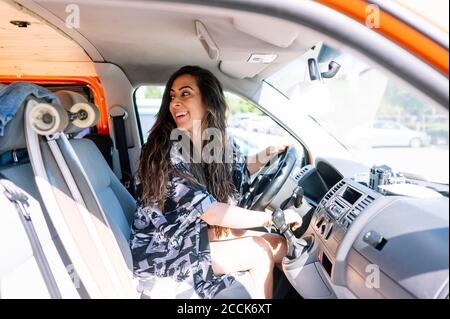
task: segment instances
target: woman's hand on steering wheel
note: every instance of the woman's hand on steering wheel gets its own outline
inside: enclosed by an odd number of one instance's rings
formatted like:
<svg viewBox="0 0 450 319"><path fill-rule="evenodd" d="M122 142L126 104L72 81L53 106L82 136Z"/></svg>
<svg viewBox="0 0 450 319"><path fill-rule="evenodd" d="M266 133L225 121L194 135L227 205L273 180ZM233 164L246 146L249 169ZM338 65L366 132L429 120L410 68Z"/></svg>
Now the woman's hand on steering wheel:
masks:
<svg viewBox="0 0 450 319"><path fill-rule="evenodd" d="M246 193L240 207L263 211L270 203L279 191L286 181L297 160L297 152L295 146L291 146L279 153L280 155L276 154L270 159L267 162L259 171L258 175L253 180L248 192Z"/></svg>
<svg viewBox="0 0 450 319"><path fill-rule="evenodd" d="M274 156L283 152L288 149L288 147L292 146L292 143L284 142L278 145L270 146L269 146L261 152L258 155L258 162L259 162L261 166L266 165L269 160L274 158Z"/></svg>
<svg viewBox="0 0 450 319"><path fill-rule="evenodd" d="M272 146L267 147L265 150L265 153L270 159L273 155L278 154L284 151L289 147L292 146L292 143L285 142L278 145Z"/></svg>

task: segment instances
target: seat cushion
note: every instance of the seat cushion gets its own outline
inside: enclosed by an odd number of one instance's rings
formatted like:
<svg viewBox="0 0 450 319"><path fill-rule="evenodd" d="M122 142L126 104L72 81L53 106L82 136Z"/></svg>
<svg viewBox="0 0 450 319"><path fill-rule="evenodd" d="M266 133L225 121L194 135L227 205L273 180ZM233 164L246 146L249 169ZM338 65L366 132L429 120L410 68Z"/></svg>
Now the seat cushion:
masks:
<svg viewBox="0 0 450 319"><path fill-rule="evenodd" d="M251 276L249 272L245 271L246 272L238 272L231 274L235 277L236 281L231 284L231 286L219 292L213 299L251 299L252 297L251 293L253 290L253 284Z"/></svg>
<svg viewBox="0 0 450 319"><path fill-rule="evenodd" d="M0 252L0 298L50 298L43 274L39 267L37 258L24 224L20 220L18 211L14 204L6 199L5 195L0 193ZM24 193L27 199L25 206L31 217L31 222L37 234L51 271L51 275L54 277L63 298L79 298L84 292L76 287L72 281L73 273L69 271L73 265L66 253L45 209L37 188L30 163L0 166L0 173Z"/></svg>

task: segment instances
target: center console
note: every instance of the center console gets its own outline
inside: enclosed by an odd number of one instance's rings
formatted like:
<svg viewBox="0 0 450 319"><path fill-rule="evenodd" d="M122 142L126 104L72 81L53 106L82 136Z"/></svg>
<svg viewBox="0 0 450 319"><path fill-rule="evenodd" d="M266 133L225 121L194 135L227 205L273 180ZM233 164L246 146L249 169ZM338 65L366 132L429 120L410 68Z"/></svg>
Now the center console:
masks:
<svg viewBox="0 0 450 319"><path fill-rule="evenodd" d="M338 245L347 231L358 216L363 213L366 208L380 195L367 187L350 179L343 179L332 188L324 197L315 211L312 221L312 227L319 238L326 244L329 240L336 242L331 245L329 253L334 255Z"/></svg>
<svg viewBox="0 0 450 319"><path fill-rule="evenodd" d="M312 217L308 234L309 239L304 237L308 242L312 243L311 247L301 256L295 260L289 260L285 259L283 262L283 268L287 277L303 297L308 298L334 298L333 289L329 289L329 283L331 283L336 262L336 256L339 246L347 232L355 221L381 194L349 178L345 178L340 181L329 190L322 199L316 208ZM322 286L317 284L322 282Z"/></svg>
<svg viewBox="0 0 450 319"><path fill-rule="evenodd" d="M315 166L305 167L305 172L299 175L298 184L305 189L304 196L314 209L307 229L302 234L301 239L287 235L288 245L296 245L283 260L282 264L284 273L291 284L304 299L361 298L448 298L448 198L436 192L432 194L428 188L410 185L401 174L394 174L390 168L384 165L371 167L370 174L354 171L352 163L327 160L318 160ZM428 198L416 195L419 190L422 196L426 191ZM413 189L415 193L408 194L404 189ZM312 197L317 189L320 196Z"/></svg>

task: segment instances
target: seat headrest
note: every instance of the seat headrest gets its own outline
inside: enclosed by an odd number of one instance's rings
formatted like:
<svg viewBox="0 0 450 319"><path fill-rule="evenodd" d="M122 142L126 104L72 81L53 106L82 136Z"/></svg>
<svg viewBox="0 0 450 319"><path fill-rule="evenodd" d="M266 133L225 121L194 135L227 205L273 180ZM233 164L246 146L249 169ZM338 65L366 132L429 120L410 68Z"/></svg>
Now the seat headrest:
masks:
<svg viewBox="0 0 450 319"><path fill-rule="evenodd" d="M0 154L8 151L27 148L24 133L24 112L25 106L29 99L34 97L28 97L18 110L13 119L5 126L4 136L0 136ZM79 103L86 103L91 105L86 99L86 98L79 94L74 92L64 90L53 93L60 99L61 104L65 109L70 110L73 105ZM78 133L84 129L72 125L64 132L69 133ZM96 116L98 116L98 109L94 106L96 112ZM0 88L4 87L1 83Z"/></svg>
<svg viewBox="0 0 450 319"><path fill-rule="evenodd" d="M82 95L78 93L72 91L66 90L60 90L53 93L60 99L61 104L65 109L70 110L70 109L74 104L79 103L89 103L87 99Z"/></svg>
<svg viewBox="0 0 450 319"><path fill-rule="evenodd" d="M0 112L2 116L2 136L0 136L0 154L8 151L26 148L24 129L24 109L29 100L34 100L38 102L53 103L59 103L58 99L47 89L28 82L14 82L8 85L1 85L1 99Z"/></svg>

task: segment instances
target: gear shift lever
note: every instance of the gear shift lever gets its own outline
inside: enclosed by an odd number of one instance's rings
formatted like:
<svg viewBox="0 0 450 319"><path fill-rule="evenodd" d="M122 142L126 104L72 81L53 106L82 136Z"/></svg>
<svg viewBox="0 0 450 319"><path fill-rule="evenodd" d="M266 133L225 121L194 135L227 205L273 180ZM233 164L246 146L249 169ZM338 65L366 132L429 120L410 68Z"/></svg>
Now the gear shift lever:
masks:
<svg viewBox="0 0 450 319"><path fill-rule="evenodd" d="M294 190L294 196L293 194L294 200L294 206L297 208L299 208L302 204L303 203L304 191L302 187L301 186L297 186Z"/></svg>
<svg viewBox="0 0 450 319"><path fill-rule="evenodd" d="M288 250L286 256L289 260L295 259L303 253L308 247L308 243L304 239L300 239L296 238L292 231L286 223L284 213L281 209L276 209L272 215L272 219L273 223L285 237L287 240Z"/></svg>
<svg viewBox="0 0 450 319"><path fill-rule="evenodd" d="M280 208L284 209L293 205L295 208L299 208L302 204L303 202L304 192L302 187L301 186L297 186L293 191L292 195L291 196L287 201L282 204Z"/></svg>

